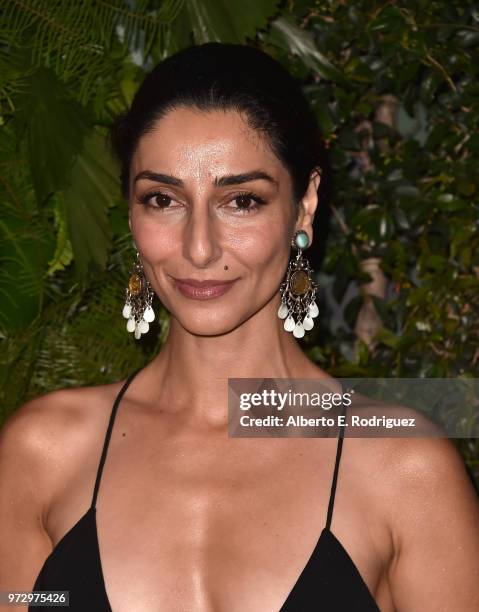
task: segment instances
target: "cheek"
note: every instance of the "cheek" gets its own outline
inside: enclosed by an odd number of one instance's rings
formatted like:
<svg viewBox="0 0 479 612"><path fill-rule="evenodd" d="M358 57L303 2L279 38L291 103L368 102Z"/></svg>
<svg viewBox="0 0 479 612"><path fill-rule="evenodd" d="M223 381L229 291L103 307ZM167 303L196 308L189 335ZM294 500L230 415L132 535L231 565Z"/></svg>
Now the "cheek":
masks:
<svg viewBox="0 0 479 612"><path fill-rule="evenodd" d="M276 259L279 254L285 251L284 247L285 243L282 239L271 234L254 234L253 236L248 235L237 241L236 252L247 261L261 265L265 265L269 262Z"/></svg>
<svg viewBox="0 0 479 612"><path fill-rule="evenodd" d="M244 268L250 272L257 290L261 291L262 286L269 287L278 283L284 274L290 254L289 239L289 227L284 220L278 222L270 220L266 223L251 224L249 228L242 228L231 233L228 242L230 249L225 251L225 257L232 255L234 265L234 258ZM231 264L229 269L234 270Z"/></svg>
<svg viewBox="0 0 479 612"><path fill-rule="evenodd" d="M143 259L151 265L168 260L178 252L180 241L174 230L166 224L156 222L148 217L139 215L132 220L132 232L134 239Z"/></svg>

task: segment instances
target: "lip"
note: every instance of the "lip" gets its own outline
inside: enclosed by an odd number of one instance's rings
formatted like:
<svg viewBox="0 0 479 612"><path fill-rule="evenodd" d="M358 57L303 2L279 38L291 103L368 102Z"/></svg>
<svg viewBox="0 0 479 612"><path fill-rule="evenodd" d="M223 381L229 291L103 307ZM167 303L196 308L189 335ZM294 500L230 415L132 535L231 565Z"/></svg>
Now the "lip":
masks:
<svg viewBox="0 0 479 612"><path fill-rule="evenodd" d="M225 294L233 285L238 280L237 278L230 281L208 279L200 281L195 279L188 278L180 279L172 277L176 287L185 297L203 300L215 298Z"/></svg>

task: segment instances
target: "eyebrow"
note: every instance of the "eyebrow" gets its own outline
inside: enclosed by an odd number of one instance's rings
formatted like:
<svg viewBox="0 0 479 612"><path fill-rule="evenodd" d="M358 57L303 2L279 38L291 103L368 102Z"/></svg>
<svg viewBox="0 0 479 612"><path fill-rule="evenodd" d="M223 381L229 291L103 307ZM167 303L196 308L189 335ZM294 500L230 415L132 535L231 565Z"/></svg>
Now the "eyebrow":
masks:
<svg viewBox="0 0 479 612"><path fill-rule="evenodd" d="M227 175L220 177L216 177L213 183L215 187L235 185L257 180L264 180L278 186L278 181L264 171L255 170L250 172L233 175ZM142 179L147 179L155 182L159 182L179 187L184 187L184 182L178 178L168 174L158 173L146 170L137 174L134 180L135 183Z"/></svg>

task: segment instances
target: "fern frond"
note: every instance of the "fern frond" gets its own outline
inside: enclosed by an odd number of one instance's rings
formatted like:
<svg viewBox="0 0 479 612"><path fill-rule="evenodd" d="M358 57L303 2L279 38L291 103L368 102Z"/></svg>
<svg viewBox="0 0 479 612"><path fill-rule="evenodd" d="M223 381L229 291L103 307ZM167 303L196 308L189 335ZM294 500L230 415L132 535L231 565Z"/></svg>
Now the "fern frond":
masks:
<svg viewBox="0 0 479 612"><path fill-rule="evenodd" d="M125 328L125 321L121 313L130 264L133 258L130 235L126 235L117 240L107 271L99 273L88 288L75 287L61 298L51 302L29 326L16 332L0 329L2 340L0 355L0 402L3 412L0 416L0 421L23 402L29 398L54 389L87 384L99 384L119 379L135 368L140 367L159 351L167 333L166 310L154 306L158 316L152 327L148 343L135 341Z"/></svg>
<svg viewBox="0 0 479 612"><path fill-rule="evenodd" d="M140 50L144 57L157 37L161 37L166 27L175 19L185 0L166 0L157 10L147 12L147 3L141 2L134 9L122 0L87 0L80 2L76 0L1 0L2 24L0 31L0 41L10 49L28 46L32 51L32 66L45 65L53 69L64 79L75 78L80 86L80 100L85 101L94 91L95 85L111 72L111 51L117 43L125 54L133 49Z"/></svg>

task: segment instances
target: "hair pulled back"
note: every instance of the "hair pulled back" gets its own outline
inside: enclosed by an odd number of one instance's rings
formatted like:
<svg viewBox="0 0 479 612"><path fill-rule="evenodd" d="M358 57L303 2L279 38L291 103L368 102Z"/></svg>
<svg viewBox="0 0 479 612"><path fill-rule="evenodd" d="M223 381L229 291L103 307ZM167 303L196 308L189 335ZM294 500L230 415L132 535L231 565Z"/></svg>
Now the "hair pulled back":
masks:
<svg viewBox="0 0 479 612"><path fill-rule="evenodd" d="M202 111L217 110L232 110L240 112L245 118L249 126L268 138L272 150L289 172L292 180L294 201L299 202L307 188L311 171L321 163L321 138L315 118L298 81L278 62L261 50L245 45L211 42L187 48L161 61L146 77L138 90L128 111L116 119L112 127L110 136L113 149L121 164L121 185L124 196L128 197L130 163L140 138L153 129L154 124L171 110L183 106L196 108Z"/></svg>

